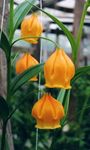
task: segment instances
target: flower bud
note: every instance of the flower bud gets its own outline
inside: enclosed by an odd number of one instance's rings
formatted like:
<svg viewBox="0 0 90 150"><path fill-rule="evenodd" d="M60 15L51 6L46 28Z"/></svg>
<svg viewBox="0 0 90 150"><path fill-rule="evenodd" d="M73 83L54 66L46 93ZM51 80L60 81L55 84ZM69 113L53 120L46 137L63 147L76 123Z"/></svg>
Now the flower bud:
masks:
<svg viewBox="0 0 90 150"><path fill-rule="evenodd" d="M38 64L38 61L28 53L25 53L16 63L16 73L19 74L20 74L29 68ZM31 79L29 80L36 81L38 80L36 79L38 78L34 77Z"/></svg>
<svg viewBox="0 0 90 150"><path fill-rule="evenodd" d="M36 36L40 36L43 30L43 28L41 22L39 20L37 15L36 14L32 14L31 16L24 19L21 25L21 37L24 38L22 37ZM32 38L25 38L24 40L32 44L37 44L38 40L38 38L30 37Z"/></svg>

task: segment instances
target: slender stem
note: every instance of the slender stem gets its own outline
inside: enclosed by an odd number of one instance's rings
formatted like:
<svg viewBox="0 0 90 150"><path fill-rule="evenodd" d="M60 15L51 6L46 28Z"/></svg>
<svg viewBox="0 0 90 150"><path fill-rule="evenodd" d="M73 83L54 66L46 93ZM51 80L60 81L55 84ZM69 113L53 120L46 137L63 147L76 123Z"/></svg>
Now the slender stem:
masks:
<svg viewBox="0 0 90 150"><path fill-rule="evenodd" d="M6 130L7 122L3 122L2 137L1 142L1 150L5 150L5 140Z"/></svg>
<svg viewBox="0 0 90 150"><path fill-rule="evenodd" d="M84 113L85 112L88 101L88 96L84 102L83 107L80 114L79 121L80 126L81 124L83 119Z"/></svg>
<svg viewBox="0 0 90 150"><path fill-rule="evenodd" d="M11 73L11 57L10 56L12 55L10 55L8 60L7 61L7 98L6 96L7 101L10 101L10 87ZM3 124L2 135L1 146L1 150L4 150L5 148L5 142L6 144L5 138L6 132L7 122L8 120L4 121L3 120ZM10 54L11 54L11 53L10 52Z"/></svg>
<svg viewBox="0 0 90 150"><path fill-rule="evenodd" d="M10 101L10 90L11 78L11 58L10 56L9 59L7 61L7 101ZM11 54L9 55L11 56Z"/></svg>
<svg viewBox="0 0 90 150"><path fill-rule="evenodd" d="M10 23L10 37L9 35L10 42L12 42L13 36L13 16L14 12L13 8L14 4L14 0L10 0L10 21L9 19Z"/></svg>
<svg viewBox="0 0 90 150"><path fill-rule="evenodd" d="M39 129L37 127L36 130L36 143L35 150L38 150L38 133Z"/></svg>
<svg viewBox="0 0 90 150"><path fill-rule="evenodd" d="M1 140L1 150L4 150L5 148L5 138L6 130L7 122L5 121L6 122L3 121L2 135ZM3 23L5 11L5 0L3 2L3 8L1 22L1 33L3 29ZM1 39L1 34L0 37Z"/></svg>
<svg viewBox="0 0 90 150"><path fill-rule="evenodd" d="M10 51L9 58L7 61L7 101L11 100L10 99L10 89L11 75L11 53ZM10 0L10 37L9 35L10 42L12 42L13 36L12 32L13 34L13 12L14 0Z"/></svg>
<svg viewBox="0 0 90 150"><path fill-rule="evenodd" d="M10 100L10 87L11 73L11 51L9 54L9 58L7 60L7 95L6 99L7 101ZM2 133L1 146L1 150L4 150L5 148L5 141L6 143L5 138L6 130L7 124L7 120L5 121L3 121L3 126Z"/></svg>
<svg viewBox="0 0 90 150"><path fill-rule="evenodd" d="M11 51L9 54L9 58L7 60L7 95L6 100L9 101L10 101L10 87L11 73ZM1 150L4 150L5 148L5 142L6 144L5 137L6 132L7 122L8 120L4 121L3 120L3 124L2 135L1 146Z"/></svg>
<svg viewBox="0 0 90 150"><path fill-rule="evenodd" d="M81 39L82 35L82 31L84 23L84 21L87 11L88 5L88 1L87 1L84 6L84 8L81 19L79 28L76 42L77 48L76 46L77 50L76 48L75 62L77 61L78 51L79 51Z"/></svg>
<svg viewBox="0 0 90 150"><path fill-rule="evenodd" d="M80 114L79 121L79 125L78 132L77 132L80 140L79 141L79 147L81 147L82 136L81 133L82 132L81 128L82 120L83 122L84 112L85 112L88 101L88 96L84 102L83 107Z"/></svg>
<svg viewBox="0 0 90 150"><path fill-rule="evenodd" d="M12 46L17 42L21 40L27 39L30 38L41 38L45 40L47 40L53 43L54 45L55 43L56 48L59 48L60 47L57 43L50 39L45 37L39 36L41 37L37 36L25 36L27 37L23 37L16 40L12 43Z"/></svg>

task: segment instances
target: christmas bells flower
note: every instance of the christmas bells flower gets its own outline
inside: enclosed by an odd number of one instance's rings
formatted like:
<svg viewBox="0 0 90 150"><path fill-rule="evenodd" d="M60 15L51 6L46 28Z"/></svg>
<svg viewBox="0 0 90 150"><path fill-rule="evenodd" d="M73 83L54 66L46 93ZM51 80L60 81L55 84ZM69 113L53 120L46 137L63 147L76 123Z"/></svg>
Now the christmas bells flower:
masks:
<svg viewBox="0 0 90 150"><path fill-rule="evenodd" d="M21 74L21 73L29 68L38 64L38 61L28 53L25 53L16 63L16 72L17 74ZM31 79L29 80L36 81L38 80L36 79L38 78L34 77Z"/></svg>
<svg viewBox="0 0 90 150"><path fill-rule="evenodd" d="M49 94L45 93L47 94L44 94L42 98L35 103L32 110L32 115L37 121L37 123L36 128L43 129L53 129L61 127L60 122L60 121L64 116L64 109L61 103L54 98Z"/></svg>
<svg viewBox="0 0 90 150"><path fill-rule="evenodd" d="M31 36L32 38L23 39L26 41L32 44L37 44L38 40L38 38L34 38L33 36L37 36L36 37L41 35L41 34L43 30L43 28L41 22L39 20L37 15L36 14L32 14L30 17L26 18L22 21L21 28L21 37L24 38L22 37L27 37Z"/></svg>
<svg viewBox="0 0 90 150"><path fill-rule="evenodd" d="M71 88L70 83L70 81L73 77L75 73L75 67L72 61L71 60L64 51L63 49L56 49L56 51L49 57L44 66L44 74L46 82L45 86L51 88L60 88L69 89Z"/></svg>

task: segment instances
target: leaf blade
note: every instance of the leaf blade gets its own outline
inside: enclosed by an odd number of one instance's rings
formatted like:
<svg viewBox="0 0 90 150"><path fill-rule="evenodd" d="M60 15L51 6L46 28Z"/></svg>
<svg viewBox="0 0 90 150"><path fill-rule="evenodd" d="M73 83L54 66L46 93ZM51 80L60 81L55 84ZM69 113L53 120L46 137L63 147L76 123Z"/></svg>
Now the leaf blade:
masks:
<svg viewBox="0 0 90 150"><path fill-rule="evenodd" d="M31 68L29 68L29 69L25 71L21 74L16 77L15 78L11 86L11 93L13 93L17 91L18 89L19 88L29 80L33 77L38 75L40 71L41 72L43 70L43 66L44 64L43 63L41 64L36 65Z"/></svg>
<svg viewBox="0 0 90 150"><path fill-rule="evenodd" d="M76 47L76 42L73 36L70 31L69 31L61 21L54 16L47 12L32 4L33 6L44 13L52 19L59 27L60 28L61 28L67 37L71 45L72 49L72 56L74 63L75 61L76 57L75 59L76 55L76 49L77 45ZM28 3L30 3L29 0Z"/></svg>
<svg viewBox="0 0 90 150"><path fill-rule="evenodd" d="M0 117L4 120L6 120L7 116L8 118L9 112L9 108L7 103L3 97L1 95L0 98Z"/></svg>
<svg viewBox="0 0 90 150"><path fill-rule="evenodd" d="M14 15L14 30L17 28L23 19L31 9L33 6L29 3L26 1L22 3L17 7L19 8L16 8ZM33 1L30 3L34 4L35 2L35 0L31 0Z"/></svg>
<svg viewBox="0 0 90 150"><path fill-rule="evenodd" d="M63 119L61 120L61 124L64 125L65 124L68 112L69 105L70 97L70 91L72 90L66 90L65 96L64 99L64 109L65 115Z"/></svg>
<svg viewBox="0 0 90 150"><path fill-rule="evenodd" d="M81 76L89 72L90 72L90 66L84 66L86 67L81 67L76 70L76 73L73 79L72 78L71 84L72 84Z"/></svg>
<svg viewBox="0 0 90 150"><path fill-rule="evenodd" d="M13 30L11 38L12 37L13 37L15 31L18 27L22 21L24 17L28 14L28 12L32 9L33 5L30 5L35 3L35 0L31 0L33 1L30 0L30 3L27 1L25 1L18 5L14 12L13 23ZM10 34L10 26L8 23L8 33ZM10 17L8 21L9 23L10 21ZM8 36L10 37L10 35Z"/></svg>
<svg viewBox="0 0 90 150"><path fill-rule="evenodd" d="M61 89L58 95L57 100L59 100L62 104L63 102L66 90L65 89Z"/></svg>
<svg viewBox="0 0 90 150"><path fill-rule="evenodd" d="M67 91L64 104L65 116L67 115L69 106L70 95L70 91L72 90L67 90Z"/></svg>
<svg viewBox="0 0 90 150"><path fill-rule="evenodd" d="M53 18L53 20L63 31L67 37L71 45L72 49L72 57L74 61L75 59L75 52L76 48L74 47L76 47L76 43L75 43L73 35L72 35L68 29L64 26L62 22L59 21L61 20L59 20L55 17L48 13L46 13L52 20Z"/></svg>
<svg viewBox="0 0 90 150"><path fill-rule="evenodd" d="M0 47L5 53L7 59L8 59L10 54L11 48L9 41L7 37L3 31L1 34L0 45Z"/></svg>

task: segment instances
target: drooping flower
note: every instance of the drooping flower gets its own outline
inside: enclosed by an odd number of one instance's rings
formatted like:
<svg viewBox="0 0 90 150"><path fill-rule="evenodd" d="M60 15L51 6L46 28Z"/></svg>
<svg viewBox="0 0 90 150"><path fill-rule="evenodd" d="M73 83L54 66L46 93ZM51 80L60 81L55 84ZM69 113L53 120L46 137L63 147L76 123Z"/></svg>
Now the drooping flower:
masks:
<svg viewBox="0 0 90 150"><path fill-rule="evenodd" d="M50 94L46 93L47 94L43 95L43 97L34 104L32 111L32 116L36 119L37 123L36 128L43 129L53 129L61 127L60 122L60 121L64 116L64 109L61 103L51 96Z"/></svg>
<svg viewBox="0 0 90 150"><path fill-rule="evenodd" d="M38 61L28 53L25 53L16 63L16 73L19 74L20 74L29 68L38 64ZM33 77L32 79L29 80L36 81L37 81L37 77Z"/></svg>
<svg viewBox="0 0 90 150"><path fill-rule="evenodd" d="M21 37L24 38L22 37L36 36L40 36L43 30L43 27L40 21L39 20L37 15L36 14L32 14L30 17L26 18L22 21L21 28ZM36 38L32 37L32 38L23 39L26 41L32 44L37 44L38 40L38 38Z"/></svg>
<svg viewBox="0 0 90 150"><path fill-rule="evenodd" d="M56 51L49 57L44 66L44 75L46 83L45 86L51 88L60 88L69 89L71 88L70 83L70 81L73 77L75 73L75 67L72 61L67 55L64 51L63 49L56 49Z"/></svg>

